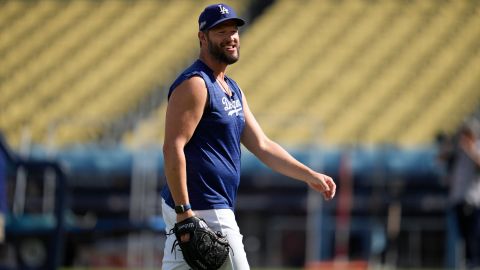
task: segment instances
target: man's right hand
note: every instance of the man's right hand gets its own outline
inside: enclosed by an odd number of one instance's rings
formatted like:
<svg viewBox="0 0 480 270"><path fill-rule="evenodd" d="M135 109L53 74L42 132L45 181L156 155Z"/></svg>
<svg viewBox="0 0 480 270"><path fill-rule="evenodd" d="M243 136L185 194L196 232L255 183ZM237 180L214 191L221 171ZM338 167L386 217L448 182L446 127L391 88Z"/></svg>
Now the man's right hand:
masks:
<svg viewBox="0 0 480 270"><path fill-rule="evenodd" d="M176 218L177 222L183 221L184 220L190 217L191 217L195 216L194 212L190 209L183 213L179 214L177 214Z"/></svg>
<svg viewBox="0 0 480 270"><path fill-rule="evenodd" d="M177 214L176 221L177 219L177 223L185 220L196 215L194 213L191 209L183 213L179 214ZM180 238L181 241L185 242L189 241L189 234L183 234L185 235L181 235Z"/></svg>

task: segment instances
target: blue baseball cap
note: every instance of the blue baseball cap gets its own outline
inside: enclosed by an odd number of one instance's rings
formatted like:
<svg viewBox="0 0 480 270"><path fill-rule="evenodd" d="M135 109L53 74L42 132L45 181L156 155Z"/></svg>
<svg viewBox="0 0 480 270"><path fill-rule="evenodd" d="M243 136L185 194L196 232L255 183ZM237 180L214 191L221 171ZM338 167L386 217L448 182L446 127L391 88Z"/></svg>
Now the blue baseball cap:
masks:
<svg viewBox="0 0 480 270"><path fill-rule="evenodd" d="M199 30L202 31L208 30L221 23L228 20L232 20L236 21L237 25L241 26L245 24L245 21L237 16L237 15L233 8L225 4L213 4L215 5L210 5L206 7L200 15L198 20L199 26Z"/></svg>

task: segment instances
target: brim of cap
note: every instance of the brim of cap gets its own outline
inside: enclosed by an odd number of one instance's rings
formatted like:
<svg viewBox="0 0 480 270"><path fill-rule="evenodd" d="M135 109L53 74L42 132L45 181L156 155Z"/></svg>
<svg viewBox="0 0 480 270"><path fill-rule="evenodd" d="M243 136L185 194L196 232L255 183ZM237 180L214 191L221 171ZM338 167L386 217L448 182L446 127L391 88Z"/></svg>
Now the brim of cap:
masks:
<svg viewBox="0 0 480 270"><path fill-rule="evenodd" d="M208 30L218 25L223 22L227 21L232 20L237 22L237 26L241 26L245 25L245 21L243 19L234 17L236 18L224 18L220 20L219 20L204 30Z"/></svg>

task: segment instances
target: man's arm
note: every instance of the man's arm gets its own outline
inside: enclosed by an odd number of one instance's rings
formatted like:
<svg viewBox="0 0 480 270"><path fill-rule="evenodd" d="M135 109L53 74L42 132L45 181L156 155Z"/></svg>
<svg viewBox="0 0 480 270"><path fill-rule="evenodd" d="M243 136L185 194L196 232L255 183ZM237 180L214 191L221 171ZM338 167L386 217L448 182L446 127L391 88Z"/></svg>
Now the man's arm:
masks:
<svg viewBox="0 0 480 270"><path fill-rule="evenodd" d="M202 116L207 99L207 90L203 80L198 77L193 77L181 83L173 92L169 100L166 113L164 146L163 148L165 173L168 185L174 201L176 205L184 205L189 203L187 187L186 162L184 151L185 146L192 136ZM177 221L182 220L193 215L193 211L190 210L182 214L177 215Z"/></svg>
<svg viewBox="0 0 480 270"><path fill-rule="evenodd" d="M245 128L241 139L244 146L264 163L275 171L295 179L303 181L315 190L319 192L323 193L325 199L332 199L335 194L336 186L332 178L326 175L316 172L297 160L292 156L282 147L267 137L261 128L250 110L244 94L242 92L243 103L243 107L245 118Z"/></svg>

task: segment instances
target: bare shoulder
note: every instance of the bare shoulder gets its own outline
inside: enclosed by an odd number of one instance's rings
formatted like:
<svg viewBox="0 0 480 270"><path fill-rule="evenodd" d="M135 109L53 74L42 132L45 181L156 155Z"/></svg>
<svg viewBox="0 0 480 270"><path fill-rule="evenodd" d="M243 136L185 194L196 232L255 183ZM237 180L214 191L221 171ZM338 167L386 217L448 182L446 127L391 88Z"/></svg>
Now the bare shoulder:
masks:
<svg viewBox="0 0 480 270"><path fill-rule="evenodd" d="M208 97L207 89L204 81L201 77L194 76L184 81L175 88L170 97L168 103L168 108L176 107L176 110L183 111L193 109L203 110L206 105Z"/></svg>
<svg viewBox="0 0 480 270"><path fill-rule="evenodd" d="M171 96L171 98L177 97L192 98L199 98L206 97L207 92L206 90L206 86L204 81L201 77L197 76L194 76L190 78L185 80L176 87Z"/></svg>

